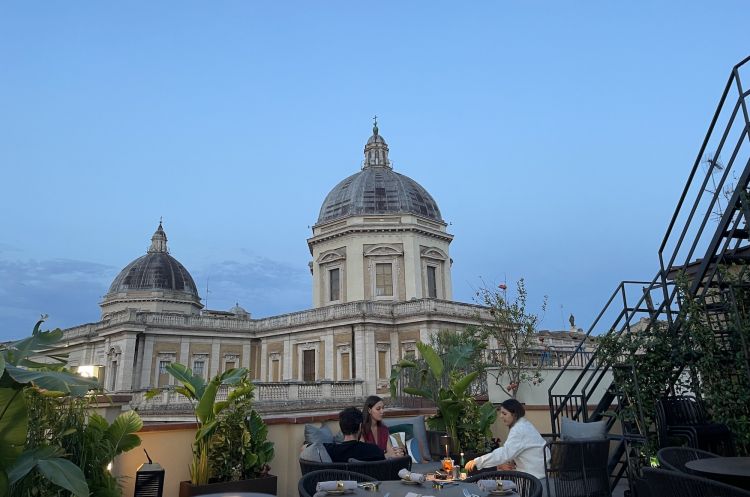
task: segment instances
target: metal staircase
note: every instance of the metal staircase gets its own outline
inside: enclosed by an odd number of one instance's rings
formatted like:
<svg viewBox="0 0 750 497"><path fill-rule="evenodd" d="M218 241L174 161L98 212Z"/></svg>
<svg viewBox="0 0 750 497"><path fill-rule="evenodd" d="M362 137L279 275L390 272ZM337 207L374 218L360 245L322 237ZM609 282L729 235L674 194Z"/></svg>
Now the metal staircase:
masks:
<svg viewBox="0 0 750 497"><path fill-rule="evenodd" d="M750 113L748 107L750 92L743 86L742 76L750 72L750 56L733 68L683 191L658 251L659 268L651 281L625 281L619 284L587 332L587 336L608 334L613 337L659 325L678 338L683 333L680 312L680 293L674 280L680 271L689 274L687 296L705 301L706 318L715 330L716 338L734 353L744 353L747 361L748 345L731 338L740 323L733 323L729 309L737 306L737 299L721 268L733 263L750 263L750 199ZM639 404L640 415L626 423L618 424L618 415L630 401L612 380L612 365L598 360L598 355L594 354L572 385L564 385L561 379L570 366L568 362L548 389L552 431L559 435L561 416L580 421L606 420L612 438L617 442L610 461L613 488L626 471L634 471L632 461L637 457L637 446L644 441L649 427L644 425L643 409L653 409ZM675 381L685 366L675 363L673 374ZM746 371L737 373L750 375L750 364ZM622 433L614 433L622 425Z"/></svg>

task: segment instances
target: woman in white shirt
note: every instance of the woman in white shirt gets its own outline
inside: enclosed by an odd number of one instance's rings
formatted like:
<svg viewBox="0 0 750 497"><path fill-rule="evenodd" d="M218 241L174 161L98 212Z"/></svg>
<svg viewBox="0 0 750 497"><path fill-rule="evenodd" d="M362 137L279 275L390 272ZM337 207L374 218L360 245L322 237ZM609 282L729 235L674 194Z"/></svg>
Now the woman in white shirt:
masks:
<svg viewBox="0 0 750 497"><path fill-rule="evenodd" d="M498 466L504 466L499 469L511 469L515 462L515 470L530 474L540 479L546 492L544 457L544 449L546 442L531 422L524 418L525 410L522 404L514 399L509 399L501 403L499 416L502 422L510 428L507 439L503 445L492 452L476 458L466 463L465 467L468 473L475 469L481 469Z"/></svg>

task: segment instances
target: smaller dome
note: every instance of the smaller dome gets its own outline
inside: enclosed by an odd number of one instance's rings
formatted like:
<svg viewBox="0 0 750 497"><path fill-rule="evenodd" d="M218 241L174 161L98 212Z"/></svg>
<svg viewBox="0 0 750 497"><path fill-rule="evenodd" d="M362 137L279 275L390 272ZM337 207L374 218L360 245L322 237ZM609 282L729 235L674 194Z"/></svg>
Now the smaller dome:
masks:
<svg viewBox="0 0 750 497"><path fill-rule="evenodd" d="M198 291L193 279L185 267L167 252L167 238L160 221L159 226L151 239L152 243L146 254L133 261L124 268L114 280L109 288L108 295L116 294L124 292L148 290L169 290L186 294L191 299L199 301Z"/></svg>
<svg viewBox="0 0 750 497"><path fill-rule="evenodd" d="M251 314L238 304L237 302L236 305L230 309L230 312L237 316L237 317L244 318L249 318Z"/></svg>

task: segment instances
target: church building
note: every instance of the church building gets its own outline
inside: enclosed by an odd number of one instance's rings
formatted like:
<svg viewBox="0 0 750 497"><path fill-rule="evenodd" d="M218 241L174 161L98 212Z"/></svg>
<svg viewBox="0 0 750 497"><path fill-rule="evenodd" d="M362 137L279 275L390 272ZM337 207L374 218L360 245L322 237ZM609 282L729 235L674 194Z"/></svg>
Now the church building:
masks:
<svg viewBox="0 0 750 497"><path fill-rule="evenodd" d="M391 365L415 350L416 341L426 341L438 330L460 330L477 321L482 307L452 301L450 244L452 240L435 199L416 181L393 170L388 145L375 124L372 135L366 143L361 169L337 184L325 198L307 244L311 253L312 309L255 320L239 305L229 311L204 310L195 282L187 269L169 253L166 233L161 222L153 235L148 252L131 262L116 276L101 303L100 321L64 330L71 366L98 377L107 391L133 394L137 402L142 392L174 383L165 368L171 362L181 362L207 378L231 367L248 367L258 386L256 396L260 400L287 402L306 399L345 398L387 393Z"/></svg>

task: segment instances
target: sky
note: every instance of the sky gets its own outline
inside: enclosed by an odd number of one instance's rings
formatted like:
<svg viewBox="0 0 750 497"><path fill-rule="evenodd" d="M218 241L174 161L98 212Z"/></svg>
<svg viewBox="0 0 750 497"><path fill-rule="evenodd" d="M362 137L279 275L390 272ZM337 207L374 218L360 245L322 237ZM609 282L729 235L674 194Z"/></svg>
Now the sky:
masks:
<svg viewBox="0 0 750 497"><path fill-rule="evenodd" d="M621 279L651 279L658 269L657 250L733 66L750 53L745 2L600 2L441 1L210 2L166 1L154 2L0 2L0 210L0 341L27 336L41 313L50 315L45 327L68 327L99 320L99 302L120 270L145 252L162 217L171 254L189 269L208 308L226 310L238 303L258 318L311 308L312 294L307 242L324 198L339 181L359 170L375 114L395 169L422 184L436 200L450 231L454 299L471 303L478 288L525 278L531 310L543 314L542 329L567 329L569 314L586 330Z"/></svg>

